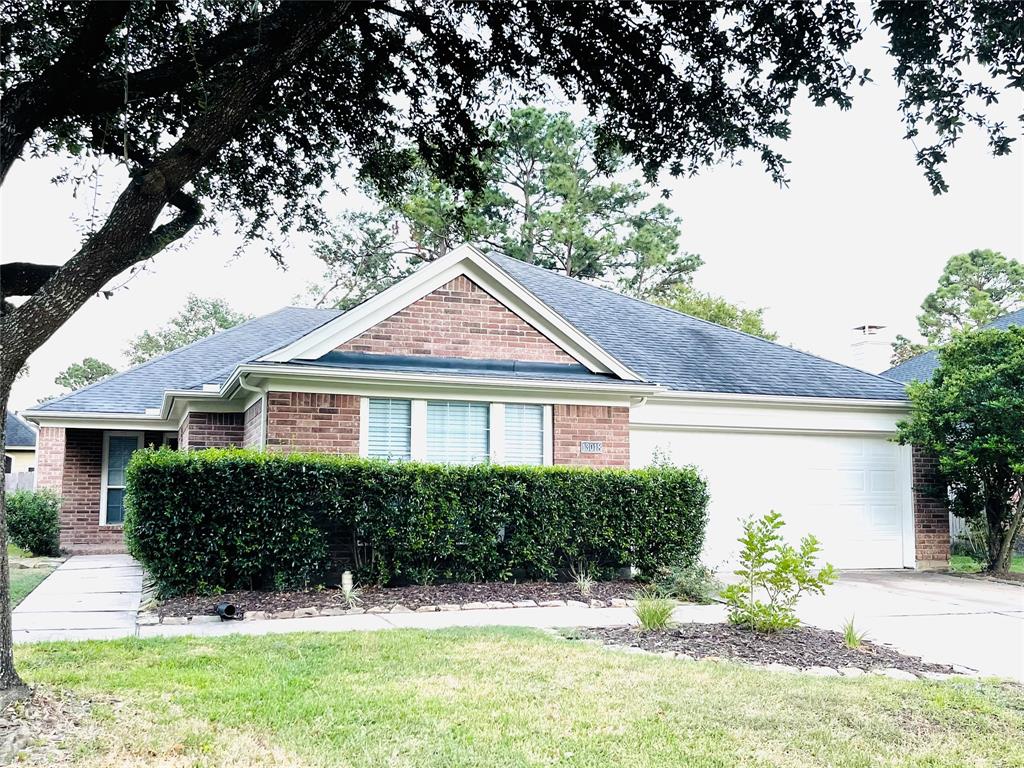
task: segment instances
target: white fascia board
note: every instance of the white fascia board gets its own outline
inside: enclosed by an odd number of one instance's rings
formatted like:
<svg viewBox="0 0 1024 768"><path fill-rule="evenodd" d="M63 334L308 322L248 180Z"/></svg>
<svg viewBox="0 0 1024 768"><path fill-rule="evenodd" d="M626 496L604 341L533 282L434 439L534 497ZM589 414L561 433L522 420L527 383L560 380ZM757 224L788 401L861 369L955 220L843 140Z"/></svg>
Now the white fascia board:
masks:
<svg viewBox="0 0 1024 768"><path fill-rule="evenodd" d="M801 408L854 410L879 410L909 413L911 408L910 401L846 398L838 398L748 394L738 393L692 392L666 390L652 396L653 400L678 403L687 402L699 403L714 402L721 402L739 406L746 405L757 407Z"/></svg>
<svg viewBox="0 0 1024 768"><path fill-rule="evenodd" d="M178 428L174 422L161 416L138 414L41 411L25 411L25 416L32 419L42 427L80 428L84 429L173 431Z"/></svg>
<svg viewBox="0 0 1024 768"><path fill-rule="evenodd" d="M370 299L289 345L259 359L268 362L286 362L296 359L315 360L362 333L461 275L465 275L536 328L554 343L594 372L614 374L623 380L638 381L642 378L608 353L529 292L472 246L462 245L440 259L425 265L413 274Z"/></svg>
<svg viewBox="0 0 1024 768"><path fill-rule="evenodd" d="M457 398L477 400L523 402L592 403L627 405L662 389L646 383L628 384L587 383L524 379L511 380L484 376L442 376L433 374L317 368L304 366L272 366L250 364L239 367L225 385L225 393L229 393L240 375L256 377L267 391L336 392L357 395L370 395L418 398Z"/></svg>
<svg viewBox="0 0 1024 768"><path fill-rule="evenodd" d="M659 393L630 411L630 429L636 431L773 432L803 434L855 434L891 437L897 432L897 423L909 413L906 407L894 407L886 401L869 401L844 401L822 402L818 399L782 398L692 397L668 397Z"/></svg>

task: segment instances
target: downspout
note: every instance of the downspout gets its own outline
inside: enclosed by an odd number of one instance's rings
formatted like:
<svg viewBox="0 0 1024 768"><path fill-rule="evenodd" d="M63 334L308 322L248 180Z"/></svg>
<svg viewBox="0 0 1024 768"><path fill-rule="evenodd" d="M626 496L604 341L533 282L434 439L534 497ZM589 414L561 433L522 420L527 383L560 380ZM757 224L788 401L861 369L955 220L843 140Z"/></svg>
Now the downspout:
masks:
<svg viewBox="0 0 1024 768"><path fill-rule="evenodd" d="M257 387L250 384L246 380L248 374L243 373L239 375L238 383L240 388L259 394L261 398L261 422L260 449L264 450L266 446L266 440L268 419L266 391L264 387Z"/></svg>

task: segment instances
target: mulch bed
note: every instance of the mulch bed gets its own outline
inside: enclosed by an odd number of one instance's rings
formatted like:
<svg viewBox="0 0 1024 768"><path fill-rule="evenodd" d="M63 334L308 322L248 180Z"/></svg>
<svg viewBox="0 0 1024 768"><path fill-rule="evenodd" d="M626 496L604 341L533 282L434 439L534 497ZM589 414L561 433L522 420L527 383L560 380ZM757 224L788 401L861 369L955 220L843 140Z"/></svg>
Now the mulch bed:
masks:
<svg viewBox="0 0 1024 768"><path fill-rule="evenodd" d="M665 630L645 632L635 627L614 627L582 630L578 636L612 645L638 647L647 651L658 652L671 651L697 658L714 657L764 665L775 663L805 669L812 667L857 667L862 669L895 668L911 672L927 672L950 673L954 671L951 666L924 662L919 658L904 655L890 648L865 642L858 650L846 647L841 633L808 627L802 627L771 634L755 632L724 623L708 624L688 623Z"/></svg>
<svg viewBox="0 0 1024 768"><path fill-rule="evenodd" d="M400 604L412 610L425 606L448 604L484 603L490 601L513 602L519 600L533 600L537 602L557 600L599 601L606 604L613 598L632 599L639 585L631 581L612 581L594 582L589 597L583 598L575 583L539 582L418 585L403 587L369 587L359 590L360 608L368 609L374 607L390 608ZM213 597L187 596L169 599L155 609L161 617L214 614L217 602L231 602L241 611L285 611L308 607L325 608L345 606L340 589L327 588L320 590L283 592L237 591Z"/></svg>

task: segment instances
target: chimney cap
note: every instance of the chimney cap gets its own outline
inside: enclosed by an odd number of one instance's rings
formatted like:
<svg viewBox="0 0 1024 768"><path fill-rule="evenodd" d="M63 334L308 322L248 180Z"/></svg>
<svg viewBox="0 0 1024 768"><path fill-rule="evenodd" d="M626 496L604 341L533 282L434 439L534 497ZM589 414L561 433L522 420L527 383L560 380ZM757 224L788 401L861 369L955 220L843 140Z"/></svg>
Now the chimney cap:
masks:
<svg viewBox="0 0 1024 768"><path fill-rule="evenodd" d="M860 332L865 335L872 335L885 328L888 326L877 324L864 323L863 325L855 326L852 330Z"/></svg>

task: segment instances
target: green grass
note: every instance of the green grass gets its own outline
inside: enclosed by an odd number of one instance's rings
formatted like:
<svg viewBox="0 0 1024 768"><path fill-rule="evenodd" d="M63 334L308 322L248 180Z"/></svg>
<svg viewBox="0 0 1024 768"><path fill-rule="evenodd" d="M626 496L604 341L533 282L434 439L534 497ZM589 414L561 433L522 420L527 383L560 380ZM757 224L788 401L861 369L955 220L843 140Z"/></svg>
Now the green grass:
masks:
<svg viewBox="0 0 1024 768"><path fill-rule="evenodd" d="M53 571L49 568L17 569L11 568L10 573L11 608L15 607L30 593ZM7 547L8 557L25 559L32 558L31 554L10 543Z"/></svg>
<svg viewBox="0 0 1024 768"><path fill-rule="evenodd" d="M70 690L95 701L93 721L80 739L75 759L85 765L248 766L252 765L433 767L468 766L625 766L632 768L671 766L953 766L1024 765L1024 741L1009 735L1024 732L1024 696L1018 688L982 682L907 683L874 677L854 680L788 675L723 663L693 662L621 653L528 630L494 628L209 638L192 638L44 644L16 647L19 672L28 683Z"/></svg>
<svg viewBox="0 0 1024 768"><path fill-rule="evenodd" d="M15 607L29 594L51 573L53 569L36 568L32 569L10 569L10 588L11 608Z"/></svg>
<svg viewBox="0 0 1024 768"><path fill-rule="evenodd" d="M965 573L973 573L980 572L984 567L982 562L968 555L952 555L950 558L950 569L952 572ZM1024 555L1014 555L1012 559L1010 570L1012 572L1020 572L1024 573Z"/></svg>

